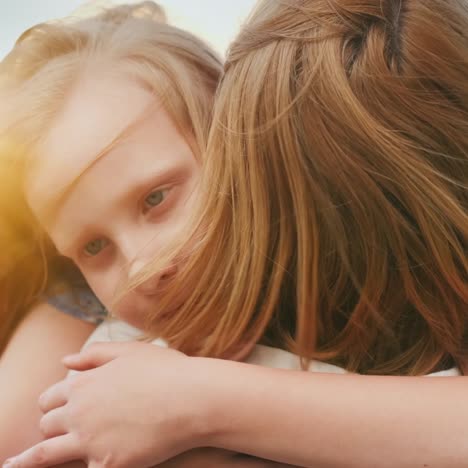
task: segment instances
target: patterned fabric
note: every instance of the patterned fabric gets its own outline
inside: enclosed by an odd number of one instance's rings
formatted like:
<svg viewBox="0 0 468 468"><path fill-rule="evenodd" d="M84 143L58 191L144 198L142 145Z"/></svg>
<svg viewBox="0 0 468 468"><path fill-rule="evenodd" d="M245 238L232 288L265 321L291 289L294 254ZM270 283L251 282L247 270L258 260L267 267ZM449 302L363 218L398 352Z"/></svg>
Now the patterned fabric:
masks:
<svg viewBox="0 0 468 468"><path fill-rule="evenodd" d="M99 324L108 316L107 311L94 294L88 287L80 287L79 289L75 289L72 291L68 291L53 295L47 298L47 302L58 310L90 323Z"/></svg>

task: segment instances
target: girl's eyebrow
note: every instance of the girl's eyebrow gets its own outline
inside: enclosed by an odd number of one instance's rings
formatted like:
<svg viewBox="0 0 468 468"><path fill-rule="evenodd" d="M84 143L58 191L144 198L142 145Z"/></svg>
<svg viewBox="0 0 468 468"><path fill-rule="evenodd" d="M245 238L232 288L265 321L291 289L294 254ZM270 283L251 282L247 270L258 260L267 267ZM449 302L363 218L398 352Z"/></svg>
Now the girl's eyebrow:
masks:
<svg viewBox="0 0 468 468"><path fill-rule="evenodd" d="M84 168L71 182L61 188L56 196L52 198L44 209L43 217L45 225L51 225L54 221L61 206L74 188L89 170L100 160L111 151L118 141L121 141L121 133L103 150L93 159L91 163Z"/></svg>
<svg viewBox="0 0 468 468"><path fill-rule="evenodd" d="M153 101L152 103L145 108L137 118L122 130L118 132L116 136L112 139L108 145L104 147L80 173L69 183L61 188L56 197L50 200L49 204L44 209L43 219L46 225L53 223L54 220L60 207L73 189L78 183L81 178L99 161L104 157L119 143L120 143L130 136L141 123L146 119L155 111L157 107Z"/></svg>
<svg viewBox="0 0 468 468"><path fill-rule="evenodd" d="M189 169L184 165L176 165L172 164L158 169L151 173L147 174L134 184L127 189L123 194L113 201L113 204L122 204L130 200L134 200L136 198L142 198L142 196L148 195L150 190L159 189L170 183L175 183L183 179Z"/></svg>

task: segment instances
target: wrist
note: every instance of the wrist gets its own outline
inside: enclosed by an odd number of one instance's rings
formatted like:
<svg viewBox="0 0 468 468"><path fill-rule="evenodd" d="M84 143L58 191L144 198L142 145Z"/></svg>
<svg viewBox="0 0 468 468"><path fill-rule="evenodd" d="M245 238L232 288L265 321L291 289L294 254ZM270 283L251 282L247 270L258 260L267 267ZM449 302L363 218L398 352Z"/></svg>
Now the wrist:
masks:
<svg viewBox="0 0 468 468"><path fill-rule="evenodd" d="M231 393L235 377L236 363L219 359L194 357L190 358L192 370L197 374L198 389L190 396L196 396L192 400L190 421L191 440L195 443L194 447L217 447L222 448L222 442L232 428L233 418L231 411L238 406Z"/></svg>
<svg viewBox="0 0 468 468"><path fill-rule="evenodd" d="M236 447L237 436L240 432L245 435L246 429L250 427L249 420L252 414L250 393L254 393L252 387L254 383L258 383L259 377L255 372L258 367L243 363L211 358L195 358L200 370L198 374L202 376L202 390L197 405L197 415L198 423L195 427L199 447L214 447L237 451L241 451L241 447ZM251 375L253 370L255 376Z"/></svg>
<svg viewBox="0 0 468 468"><path fill-rule="evenodd" d="M222 394L217 388L217 360L209 358L193 357L187 357L188 361L188 372L192 377L188 382L185 392L181 425L184 432L187 443L184 450L189 450L202 447L212 446L211 441L215 439L216 434L220 430L216 415L219 415L218 409L220 406L218 400Z"/></svg>

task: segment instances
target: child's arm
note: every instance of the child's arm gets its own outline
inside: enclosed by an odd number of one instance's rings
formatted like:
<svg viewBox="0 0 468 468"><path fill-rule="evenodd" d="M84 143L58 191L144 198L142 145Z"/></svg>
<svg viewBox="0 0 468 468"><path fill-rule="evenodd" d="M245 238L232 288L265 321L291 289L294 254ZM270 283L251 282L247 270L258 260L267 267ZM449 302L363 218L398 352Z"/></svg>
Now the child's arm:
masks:
<svg viewBox="0 0 468 468"><path fill-rule="evenodd" d="M73 418L73 427L66 436L42 443L19 456L13 466L17 468L37 467L37 457L47 452L46 462L73 459L78 452L93 460L101 460L104 452L126 460L145 460L154 464L194 447L217 447L300 466L364 468L411 468L427 466L433 468L463 468L468 466L468 377L379 377L323 374L264 368L253 365L212 359L187 357L175 351L141 343L109 343L94 345L77 356L67 359L67 366L84 371L72 382L62 382L49 389L40 401L46 412L67 403L60 411L47 417L48 424L60 425ZM128 402L133 400L138 394L138 404L129 408ZM128 439L128 433L138 433L139 437ZM90 407L94 417L88 417ZM139 466L129 462L127 466Z"/></svg>
<svg viewBox="0 0 468 468"><path fill-rule="evenodd" d="M61 362L62 356L78 350L96 326L76 319L45 304L40 304L34 308L18 327L0 360L0 463L9 456L13 455L42 440L38 425L41 414L37 401L39 395L49 386L65 377L67 371Z"/></svg>
<svg viewBox="0 0 468 468"><path fill-rule="evenodd" d="M204 366L211 368L213 392L208 395L211 426L214 430L211 438L205 442L211 445L304 466L322 467L375 468L413 468L417 467L446 468L468 467L468 377L379 377L352 375L317 374L261 368L240 363L212 361Z"/></svg>

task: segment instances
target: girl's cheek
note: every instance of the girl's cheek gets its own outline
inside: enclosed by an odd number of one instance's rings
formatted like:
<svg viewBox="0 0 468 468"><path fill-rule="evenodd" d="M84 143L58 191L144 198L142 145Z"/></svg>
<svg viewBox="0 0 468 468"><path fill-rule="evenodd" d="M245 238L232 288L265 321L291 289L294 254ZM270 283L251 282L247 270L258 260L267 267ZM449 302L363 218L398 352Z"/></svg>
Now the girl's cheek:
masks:
<svg viewBox="0 0 468 468"><path fill-rule="evenodd" d="M117 285L115 281L114 275L109 271L104 270L98 273L85 275L85 279L87 280L88 284L103 305L109 310L115 300L115 295L117 291Z"/></svg>

